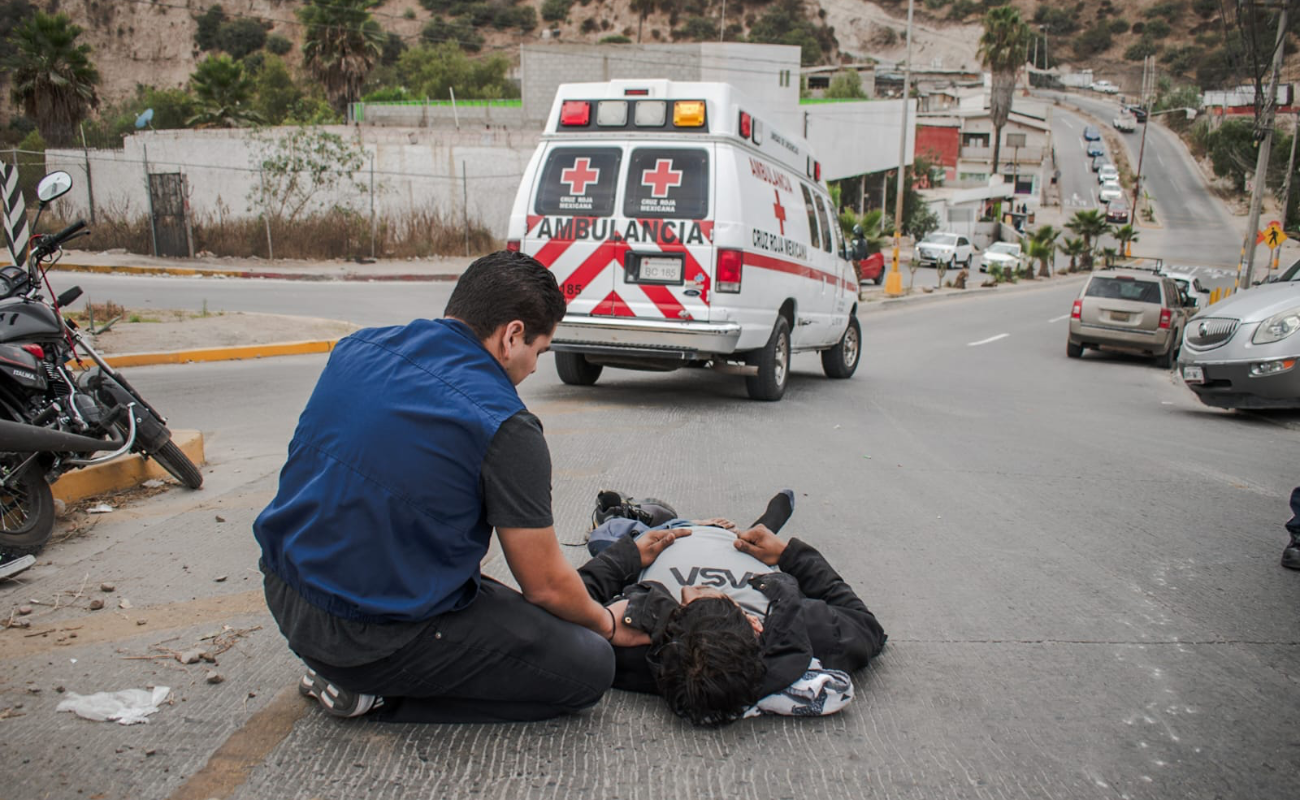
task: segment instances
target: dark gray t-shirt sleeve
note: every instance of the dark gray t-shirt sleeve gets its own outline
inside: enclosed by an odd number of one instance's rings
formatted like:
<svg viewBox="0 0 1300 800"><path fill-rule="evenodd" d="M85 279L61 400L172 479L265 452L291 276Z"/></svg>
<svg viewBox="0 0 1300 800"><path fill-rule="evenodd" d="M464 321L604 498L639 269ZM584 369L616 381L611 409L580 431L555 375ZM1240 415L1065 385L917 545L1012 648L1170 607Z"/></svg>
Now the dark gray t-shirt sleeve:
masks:
<svg viewBox="0 0 1300 800"><path fill-rule="evenodd" d="M540 420L526 410L521 410L507 420L499 427L490 444L481 467L481 482L486 510L486 522L496 528L544 528L553 525L551 485L552 472L551 461Z"/></svg>

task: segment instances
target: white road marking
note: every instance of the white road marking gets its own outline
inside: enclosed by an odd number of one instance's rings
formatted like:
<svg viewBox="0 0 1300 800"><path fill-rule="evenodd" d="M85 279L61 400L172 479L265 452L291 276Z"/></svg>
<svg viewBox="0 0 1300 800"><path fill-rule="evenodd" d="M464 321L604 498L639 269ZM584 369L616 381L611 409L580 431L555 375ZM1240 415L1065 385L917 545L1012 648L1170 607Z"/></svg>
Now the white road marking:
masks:
<svg viewBox="0 0 1300 800"><path fill-rule="evenodd" d="M1010 333L1002 333L989 338L974 342L970 342L967 346L978 346L986 344L1008 337Z"/></svg>
<svg viewBox="0 0 1300 800"><path fill-rule="evenodd" d="M1063 320L1068 318L1071 315L1067 313L1068 314L1063 314L1050 320L1049 319L1049 323L1055 323Z"/></svg>

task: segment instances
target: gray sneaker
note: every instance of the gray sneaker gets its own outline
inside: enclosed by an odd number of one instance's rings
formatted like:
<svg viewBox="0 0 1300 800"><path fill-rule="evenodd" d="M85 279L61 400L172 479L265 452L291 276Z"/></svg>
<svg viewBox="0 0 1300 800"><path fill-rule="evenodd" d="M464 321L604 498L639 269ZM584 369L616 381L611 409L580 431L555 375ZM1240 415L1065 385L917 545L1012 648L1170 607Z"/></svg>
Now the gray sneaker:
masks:
<svg viewBox="0 0 1300 800"><path fill-rule="evenodd" d="M383 698L374 695L351 692L331 683L314 670L309 668L298 684L300 695L314 697L328 714L347 718L361 716L383 706Z"/></svg>

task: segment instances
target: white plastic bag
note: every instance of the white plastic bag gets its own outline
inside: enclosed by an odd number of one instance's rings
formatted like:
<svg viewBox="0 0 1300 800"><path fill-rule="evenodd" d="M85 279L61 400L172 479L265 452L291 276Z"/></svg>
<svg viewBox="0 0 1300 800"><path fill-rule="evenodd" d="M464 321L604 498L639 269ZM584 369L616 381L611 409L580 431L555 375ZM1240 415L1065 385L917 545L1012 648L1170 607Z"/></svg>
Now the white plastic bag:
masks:
<svg viewBox="0 0 1300 800"><path fill-rule="evenodd" d="M115 721L123 725L148 722L147 716L157 712L170 693L170 687L158 685L151 690L129 689L116 692L102 692L85 696L69 692L66 699L58 704L56 711L71 711L80 717L94 721Z"/></svg>

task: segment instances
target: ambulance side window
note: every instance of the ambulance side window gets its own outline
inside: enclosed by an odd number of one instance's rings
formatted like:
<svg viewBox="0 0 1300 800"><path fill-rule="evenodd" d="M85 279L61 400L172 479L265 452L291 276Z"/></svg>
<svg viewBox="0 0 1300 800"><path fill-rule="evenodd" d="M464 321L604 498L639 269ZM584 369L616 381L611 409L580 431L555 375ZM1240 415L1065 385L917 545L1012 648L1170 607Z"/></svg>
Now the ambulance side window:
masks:
<svg viewBox="0 0 1300 800"><path fill-rule="evenodd" d="M824 251L828 253L832 251L832 241L831 228L828 221L828 215L821 195L815 195L816 206L820 223L823 241L822 247Z"/></svg>
<svg viewBox="0 0 1300 800"><path fill-rule="evenodd" d="M613 214L622 150L616 147L566 147L553 149L548 155L542 170L535 203L535 213L543 215L605 217Z"/></svg>
<svg viewBox="0 0 1300 800"><path fill-rule="evenodd" d="M806 185L800 184L801 189L807 212L811 244L813 248L821 247L819 235L819 227L811 193Z"/></svg>
<svg viewBox="0 0 1300 800"><path fill-rule="evenodd" d="M653 218L703 219L708 215L710 174L708 150L702 149L658 148L635 148L630 155L623 211L623 215L631 219Z"/></svg>

